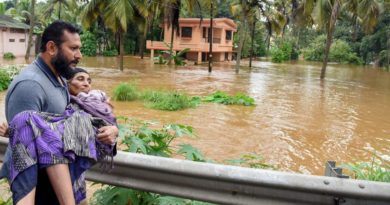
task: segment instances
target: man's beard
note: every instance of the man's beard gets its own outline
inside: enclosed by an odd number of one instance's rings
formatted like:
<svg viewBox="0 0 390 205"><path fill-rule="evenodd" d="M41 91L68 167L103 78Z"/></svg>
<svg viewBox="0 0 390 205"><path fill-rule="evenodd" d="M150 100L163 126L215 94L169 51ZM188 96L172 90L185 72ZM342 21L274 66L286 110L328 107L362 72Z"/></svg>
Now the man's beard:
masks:
<svg viewBox="0 0 390 205"><path fill-rule="evenodd" d="M51 59L51 62L54 67L54 68L60 75L68 80L71 78L73 68L70 67L70 64L75 63L73 64L78 64L78 60L70 61L67 60L63 54L61 50L59 50L59 51L55 57Z"/></svg>

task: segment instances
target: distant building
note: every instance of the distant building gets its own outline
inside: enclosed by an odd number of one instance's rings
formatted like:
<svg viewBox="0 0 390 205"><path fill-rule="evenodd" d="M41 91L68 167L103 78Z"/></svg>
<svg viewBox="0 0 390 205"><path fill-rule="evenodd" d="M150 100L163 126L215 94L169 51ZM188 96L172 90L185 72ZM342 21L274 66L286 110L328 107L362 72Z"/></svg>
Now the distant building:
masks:
<svg viewBox="0 0 390 205"><path fill-rule="evenodd" d="M13 53L16 56L24 56L26 52L28 43L28 39L29 27L28 25L17 21L11 17L4 15L0 15L0 58L2 58L3 54L9 52ZM32 53L35 49L34 46L34 42L31 51Z"/></svg>
<svg viewBox="0 0 390 205"><path fill-rule="evenodd" d="M199 62L206 61L208 56L209 48L208 37L208 33L210 25L210 19L203 19L201 23L199 18L179 18L180 34L178 37L175 30L173 48L174 51L180 51L186 48L192 49L186 55L187 59ZM233 33L236 32L237 27L233 20L226 18L215 18L213 21L213 60L218 61L232 60L233 46ZM151 49L151 57L152 59L156 50L169 50L169 45L171 41L171 31L172 27L168 28L168 24L164 24L164 42L147 40L147 49Z"/></svg>

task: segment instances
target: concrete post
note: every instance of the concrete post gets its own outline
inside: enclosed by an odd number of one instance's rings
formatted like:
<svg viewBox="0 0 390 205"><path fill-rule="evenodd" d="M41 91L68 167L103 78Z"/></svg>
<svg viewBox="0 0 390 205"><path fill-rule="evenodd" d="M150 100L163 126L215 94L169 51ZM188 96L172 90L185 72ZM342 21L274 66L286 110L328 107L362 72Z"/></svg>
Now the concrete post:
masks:
<svg viewBox="0 0 390 205"><path fill-rule="evenodd" d="M199 65L202 61L202 52L198 52L197 62Z"/></svg>
<svg viewBox="0 0 390 205"><path fill-rule="evenodd" d="M153 61L154 59L154 49L151 49L150 54L150 60Z"/></svg>

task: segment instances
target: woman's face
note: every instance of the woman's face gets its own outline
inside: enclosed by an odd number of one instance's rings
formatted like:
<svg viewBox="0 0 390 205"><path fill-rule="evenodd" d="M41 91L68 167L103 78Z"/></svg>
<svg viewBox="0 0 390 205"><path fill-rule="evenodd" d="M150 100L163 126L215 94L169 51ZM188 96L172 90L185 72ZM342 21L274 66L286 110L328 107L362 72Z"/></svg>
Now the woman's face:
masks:
<svg viewBox="0 0 390 205"><path fill-rule="evenodd" d="M88 73L80 72L76 74L75 75L68 83L69 89L70 94L76 96L81 92L83 92L88 93L91 87L91 79Z"/></svg>

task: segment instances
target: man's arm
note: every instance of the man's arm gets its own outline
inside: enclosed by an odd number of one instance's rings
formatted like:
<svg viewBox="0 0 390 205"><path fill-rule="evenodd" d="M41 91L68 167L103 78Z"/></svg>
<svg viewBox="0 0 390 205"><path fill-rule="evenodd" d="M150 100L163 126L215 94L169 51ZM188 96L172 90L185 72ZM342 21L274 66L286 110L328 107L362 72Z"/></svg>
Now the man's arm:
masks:
<svg viewBox="0 0 390 205"><path fill-rule="evenodd" d="M27 110L42 111L45 105L44 101L45 103L46 94L42 88L37 82L30 80L26 80L18 83L14 88L9 95L9 98L7 102L6 115L8 123L19 113Z"/></svg>

